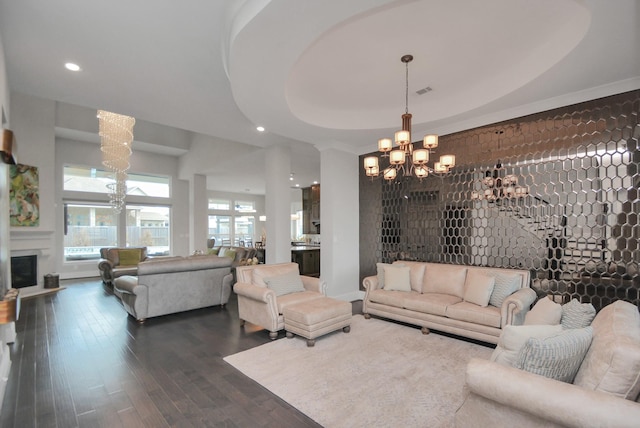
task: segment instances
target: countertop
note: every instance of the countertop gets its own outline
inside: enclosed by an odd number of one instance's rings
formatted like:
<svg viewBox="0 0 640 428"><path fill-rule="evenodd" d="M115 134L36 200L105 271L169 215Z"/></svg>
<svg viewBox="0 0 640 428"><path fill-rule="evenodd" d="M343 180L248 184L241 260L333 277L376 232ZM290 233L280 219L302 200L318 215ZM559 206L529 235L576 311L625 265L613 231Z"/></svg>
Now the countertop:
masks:
<svg viewBox="0 0 640 428"><path fill-rule="evenodd" d="M316 245L310 244L312 245L306 245L292 246L291 249L292 252L301 251L307 251L320 250L320 245Z"/></svg>

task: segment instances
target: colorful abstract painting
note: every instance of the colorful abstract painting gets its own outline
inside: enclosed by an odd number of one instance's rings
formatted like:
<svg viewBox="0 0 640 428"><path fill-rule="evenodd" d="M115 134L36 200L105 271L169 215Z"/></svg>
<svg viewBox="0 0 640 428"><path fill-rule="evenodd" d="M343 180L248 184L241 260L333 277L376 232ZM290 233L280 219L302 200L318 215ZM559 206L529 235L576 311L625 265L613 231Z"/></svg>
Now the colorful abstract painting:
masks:
<svg viewBox="0 0 640 428"><path fill-rule="evenodd" d="M10 226L23 226L32 227L39 226L39 176L37 167L19 164L10 166L10 181L11 185L10 192Z"/></svg>

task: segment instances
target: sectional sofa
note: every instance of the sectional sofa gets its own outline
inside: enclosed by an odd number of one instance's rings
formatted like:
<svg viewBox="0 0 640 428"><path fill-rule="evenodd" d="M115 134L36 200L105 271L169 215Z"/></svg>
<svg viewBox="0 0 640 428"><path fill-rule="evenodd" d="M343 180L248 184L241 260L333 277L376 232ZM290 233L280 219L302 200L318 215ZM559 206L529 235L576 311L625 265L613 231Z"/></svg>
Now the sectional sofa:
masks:
<svg viewBox="0 0 640 428"><path fill-rule="evenodd" d="M427 334L430 328L490 343L497 344L503 327L508 324L518 325L523 323L526 314L537 296L534 290L530 288L530 273L526 270L443 264L424 262L399 261L392 264L378 264L378 275L364 278L363 285L366 291L363 303L363 312L366 318L374 315L423 327L423 333Z"/></svg>

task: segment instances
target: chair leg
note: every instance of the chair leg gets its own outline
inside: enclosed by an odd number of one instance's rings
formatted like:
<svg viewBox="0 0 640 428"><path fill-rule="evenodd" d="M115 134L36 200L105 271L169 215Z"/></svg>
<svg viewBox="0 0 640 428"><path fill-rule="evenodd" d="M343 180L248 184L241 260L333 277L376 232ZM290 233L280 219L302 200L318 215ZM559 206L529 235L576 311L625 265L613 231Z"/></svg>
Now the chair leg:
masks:
<svg viewBox="0 0 640 428"><path fill-rule="evenodd" d="M423 335L426 335L430 333L430 330L426 327L422 327L421 331Z"/></svg>
<svg viewBox="0 0 640 428"><path fill-rule="evenodd" d="M270 332L269 335L270 339L273 340L277 339L278 335L278 332Z"/></svg>
<svg viewBox="0 0 640 428"><path fill-rule="evenodd" d="M371 317L371 315L367 313L365 313L363 314L365 319L370 319Z"/></svg>
<svg viewBox="0 0 640 428"><path fill-rule="evenodd" d="M289 339L293 338L294 336L294 334L290 332L287 331L286 333L286 337Z"/></svg>
<svg viewBox="0 0 640 428"><path fill-rule="evenodd" d="M346 326L343 328L343 332L345 333L349 333L351 328L350 326Z"/></svg>
<svg viewBox="0 0 640 428"><path fill-rule="evenodd" d="M145 318L141 318L143 319L139 319L136 321L140 324L144 324L146 320Z"/></svg>
<svg viewBox="0 0 640 428"><path fill-rule="evenodd" d="M240 325L241 327L245 325L246 321L242 319L240 319Z"/></svg>
<svg viewBox="0 0 640 428"><path fill-rule="evenodd" d="M314 347L315 343L315 339L308 339L307 342L307 347Z"/></svg>

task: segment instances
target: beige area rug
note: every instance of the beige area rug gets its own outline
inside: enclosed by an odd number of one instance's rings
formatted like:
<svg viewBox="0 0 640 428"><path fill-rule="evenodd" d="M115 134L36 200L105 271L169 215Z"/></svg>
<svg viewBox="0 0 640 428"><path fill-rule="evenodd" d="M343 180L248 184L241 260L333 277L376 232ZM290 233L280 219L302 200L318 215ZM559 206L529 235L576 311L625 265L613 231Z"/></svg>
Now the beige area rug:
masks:
<svg viewBox="0 0 640 428"><path fill-rule="evenodd" d="M378 319L365 320L362 315L355 315L352 321L351 333L345 334L340 330L317 339L315 347L307 348L305 339L296 336L292 339L285 338L224 358L230 364L317 422L325 427L452 427L454 414L462 402L466 363L473 357L488 359L493 349L437 334L422 335L421 330Z"/></svg>

